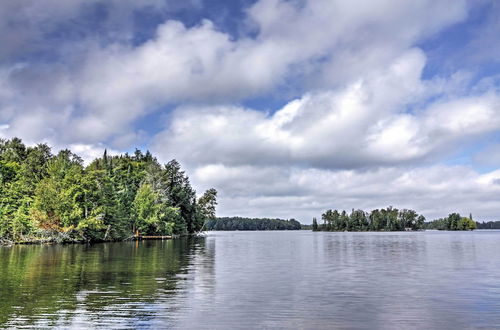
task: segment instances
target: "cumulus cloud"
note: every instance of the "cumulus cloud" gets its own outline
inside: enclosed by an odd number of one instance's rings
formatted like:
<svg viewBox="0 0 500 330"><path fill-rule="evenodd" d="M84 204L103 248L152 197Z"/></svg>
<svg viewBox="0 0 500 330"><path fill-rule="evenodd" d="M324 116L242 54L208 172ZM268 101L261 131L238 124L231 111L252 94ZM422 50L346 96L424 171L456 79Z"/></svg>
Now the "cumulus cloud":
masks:
<svg viewBox="0 0 500 330"><path fill-rule="evenodd" d="M67 84L54 86L50 95L71 90L72 94L67 103L78 108L69 125L73 139L86 139L90 128L96 141L102 141L130 130L134 121L166 104L177 104L181 102L196 102L207 103L236 101L258 95L269 94L290 79L309 81L314 88L323 88L351 82L371 74L376 75L383 66L397 58L419 39L465 17L465 1L424 1L413 4L396 4L390 1L382 1L375 6L372 2L350 3L339 1L308 1L301 3L292 1L260 0L247 10L247 22L257 30L257 34L234 39L230 34L219 31L214 24L206 20L195 26L189 28L179 21L169 20L157 28L156 34L152 39L138 45L121 41L101 46L91 38L81 42L89 48L77 48L86 55L76 60L76 68L68 69L68 64L55 80L66 80ZM60 19L71 17L81 4L77 3L60 7ZM150 1L133 2L135 6L159 6L162 2ZM33 13L38 5L29 1L21 8ZM130 8L133 4L128 2L117 4L113 2L113 8ZM55 108L50 99L43 102L47 107ZM52 73L45 73L37 80L44 81ZM37 69L29 66L21 72L32 72ZM40 97L35 93L29 96L41 103ZM348 71L339 69L347 64L351 67ZM352 54L365 54L357 58ZM48 1L48 8L55 3Z"/></svg>
<svg viewBox="0 0 500 330"><path fill-rule="evenodd" d="M369 4L322 1L306 1L303 6L294 1L262 0L248 9L248 21L254 23L258 31L257 37L245 37L235 40L206 20L194 27L188 28L178 21L168 21L158 27L155 38L137 47L111 45L94 53L90 56L84 69L80 88L80 100L90 112L97 112L102 122L110 121L108 117L115 119L120 112L119 120L126 124L159 104L185 102L223 102L234 101L271 92L290 77L307 75L307 70L334 70L331 75L341 84L367 76L367 71L377 75L383 65L397 57L420 38L433 31L464 18L465 6L463 1L424 1L414 5L396 5L388 0L374 5ZM353 61L349 51L359 53L377 53L375 56L360 57ZM334 68L346 65L346 61L350 61L350 74ZM391 44L375 43L388 37L392 38ZM88 117L95 120L95 115L91 113Z"/></svg>
<svg viewBox="0 0 500 330"><path fill-rule="evenodd" d="M334 168L357 168L394 165L437 158L441 154L449 156L444 150L455 143L487 134L500 128L500 99L494 92L472 96L438 100L410 111L407 109L423 96L434 96L430 88L434 88L434 84L427 85L420 78L424 60L422 53L417 50L411 50L374 78L358 81L341 90L312 93L292 101L273 114L237 107L182 107L176 111L168 129L157 136L154 150L164 154L174 154L183 161L192 164L209 164L220 163L232 165L257 164L288 166L293 165Z"/></svg>

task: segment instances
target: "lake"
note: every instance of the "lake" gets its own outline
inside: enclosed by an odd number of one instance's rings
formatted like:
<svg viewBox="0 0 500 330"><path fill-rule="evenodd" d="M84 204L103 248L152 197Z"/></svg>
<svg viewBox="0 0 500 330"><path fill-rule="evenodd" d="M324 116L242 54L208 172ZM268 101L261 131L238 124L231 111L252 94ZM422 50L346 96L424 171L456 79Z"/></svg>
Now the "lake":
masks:
<svg viewBox="0 0 500 330"><path fill-rule="evenodd" d="M500 328L500 231L447 232L347 233L296 231L264 232L211 232L200 238L87 245L21 246L0 247L0 327L116 328L251 329L282 328L315 329L417 329Z"/></svg>

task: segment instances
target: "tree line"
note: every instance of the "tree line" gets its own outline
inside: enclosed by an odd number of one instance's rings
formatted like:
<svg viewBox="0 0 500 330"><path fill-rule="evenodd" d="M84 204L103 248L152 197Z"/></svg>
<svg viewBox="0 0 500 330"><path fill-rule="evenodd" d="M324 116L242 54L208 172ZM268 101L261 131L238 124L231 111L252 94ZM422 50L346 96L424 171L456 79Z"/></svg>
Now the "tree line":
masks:
<svg viewBox="0 0 500 330"><path fill-rule="evenodd" d="M425 228L427 229L442 230L449 230L453 231L460 230L473 230L477 228L477 224L473 220L471 214L468 218L464 217L457 213L453 213L448 216L449 217L437 219L430 222L426 223Z"/></svg>
<svg viewBox="0 0 500 330"><path fill-rule="evenodd" d="M206 230L224 231L237 230L301 230L301 223L294 219L286 220L279 219L259 218L228 217L220 217L215 219L211 219L206 222Z"/></svg>
<svg viewBox="0 0 500 330"><path fill-rule="evenodd" d="M145 153L137 149L133 155L108 156L106 150L102 157L94 159L91 163L85 166L81 157L67 149L54 154L46 143L27 147L18 137L8 140L0 139L0 239L15 241L51 240L64 241L87 241L120 240L139 235L180 235L194 233L202 229L204 222L215 217L216 198L217 194L216 189L209 189L199 198L177 160L173 160L162 166L149 151Z"/></svg>
<svg viewBox="0 0 500 330"><path fill-rule="evenodd" d="M500 221L490 221L486 222L482 221L484 222L476 222L477 229L500 229Z"/></svg>

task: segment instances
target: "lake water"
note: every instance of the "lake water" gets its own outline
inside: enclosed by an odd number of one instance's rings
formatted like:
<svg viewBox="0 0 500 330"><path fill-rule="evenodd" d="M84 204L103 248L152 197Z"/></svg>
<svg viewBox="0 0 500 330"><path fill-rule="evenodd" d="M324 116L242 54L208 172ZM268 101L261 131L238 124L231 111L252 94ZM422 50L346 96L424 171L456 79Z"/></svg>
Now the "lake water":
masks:
<svg viewBox="0 0 500 330"><path fill-rule="evenodd" d="M0 327L118 328L249 329L282 328L317 329L416 329L500 328L500 231L387 233L314 233L307 231L283 232L212 232L203 238L175 240L56 246L17 246L0 248Z"/></svg>

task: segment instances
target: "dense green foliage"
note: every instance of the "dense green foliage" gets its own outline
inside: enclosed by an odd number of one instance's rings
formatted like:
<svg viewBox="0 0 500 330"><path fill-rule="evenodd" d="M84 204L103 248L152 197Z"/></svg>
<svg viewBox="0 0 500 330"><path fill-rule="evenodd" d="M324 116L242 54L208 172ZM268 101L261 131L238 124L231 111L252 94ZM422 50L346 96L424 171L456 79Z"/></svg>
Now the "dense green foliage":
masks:
<svg viewBox="0 0 500 330"><path fill-rule="evenodd" d="M67 149L54 155L45 143L32 147L25 146L20 139L14 138L10 140L0 140L0 239L16 241L38 241L42 240L71 241L119 240L138 235L165 235L194 233L201 230L205 221L215 217L216 191L210 188L198 201L195 191L177 161L173 160L163 166L148 152L144 154L138 150L132 155L108 156L105 151L103 157L93 160L88 166L84 166L82 159Z"/></svg>
<svg viewBox="0 0 500 330"><path fill-rule="evenodd" d="M392 231L419 230L424 228L424 223L425 219L422 215L418 215L415 211L406 209L400 210L390 207L380 210L378 209L374 210L369 213L362 210L354 210L349 214L345 211L340 212L336 210L328 210L322 214L323 223L319 225L314 217L312 226L314 231Z"/></svg>
<svg viewBox="0 0 500 330"><path fill-rule="evenodd" d="M286 220L279 219L257 218L228 217L220 217L222 218L211 219L206 222L206 230L220 230L222 231L227 230L301 230L301 224L294 219Z"/></svg>
<svg viewBox="0 0 500 330"><path fill-rule="evenodd" d="M477 229L500 229L500 221L490 221L486 222L482 221L484 222L476 222L476 225Z"/></svg>
<svg viewBox="0 0 500 330"><path fill-rule="evenodd" d="M425 229L448 230L453 230L451 231L460 230L473 230L477 228L476 222L473 221L471 215L469 218L465 217L461 217L459 213L453 213L448 216L449 217L437 219L427 223L426 224Z"/></svg>

